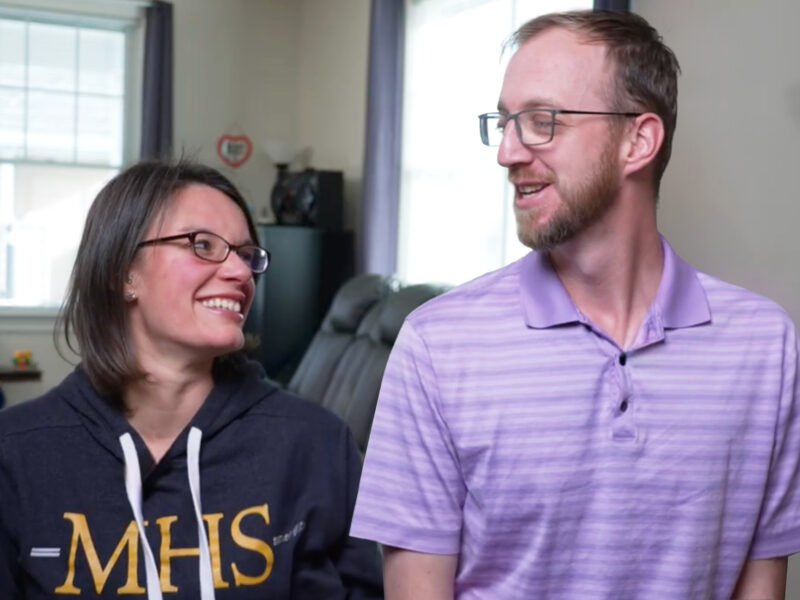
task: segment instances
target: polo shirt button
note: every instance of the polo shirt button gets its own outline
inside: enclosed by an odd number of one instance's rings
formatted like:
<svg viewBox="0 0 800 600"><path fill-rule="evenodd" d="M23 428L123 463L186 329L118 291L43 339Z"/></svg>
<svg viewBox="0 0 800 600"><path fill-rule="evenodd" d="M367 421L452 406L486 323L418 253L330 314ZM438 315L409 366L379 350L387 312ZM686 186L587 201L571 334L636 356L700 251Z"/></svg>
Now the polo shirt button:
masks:
<svg viewBox="0 0 800 600"><path fill-rule="evenodd" d="M622 352L619 356L618 361L619 359L619 364L623 366L626 364L627 360L627 356L625 352Z"/></svg>
<svg viewBox="0 0 800 600"><path fill-rule="evenodd" d="M619 407L620 412L625 413L628 407L628 403L627 399L626 399L622 401Z"/></svg>

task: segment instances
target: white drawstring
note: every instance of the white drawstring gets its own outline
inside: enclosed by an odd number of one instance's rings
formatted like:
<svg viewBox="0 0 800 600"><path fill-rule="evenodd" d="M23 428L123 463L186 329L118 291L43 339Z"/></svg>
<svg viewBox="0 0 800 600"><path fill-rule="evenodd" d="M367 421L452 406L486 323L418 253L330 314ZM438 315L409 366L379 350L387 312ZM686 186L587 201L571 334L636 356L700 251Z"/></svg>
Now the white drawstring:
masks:
<svg viewBox="0 0 800 600"><path fill-rule="evenodd" d="M142 500L141 477L139 463L134 443L130 434L125 432L119 439L123 450L125 461L125 484L128 501L134 515L144 553L146 576L147 600L162 600L162 596L157 568L153 554L145 534L142 512Z"/></svg>
<svg viewBox="0 0 800 600"><path fill-rule="evenodd" d="M200 496L200 481L199 458L202 433L200 429L192 427L189 433L187 445L187 468L190 488L197 524L200 554L199 559L200 600L214 600L215 597L211 566L210 553L207 537L202 516L202 510Z"/></svg>
<svg viewBox="0 0 800 600"><path fill-rule="evenodd" d="M158 572L153 553L145 534L142 512L142 499L141 476L138 458L132 438L128 432L119 437L125 460L125 480L127 497L135 518L139 535L144 551L148 600L163 600L160 585ZM200 600L215 600L215 596L208 541L202 517L202 509L200 499L199 457L202 433L197 427L191 427L187 444L187 467L190 490L197 524L199 543L199 557L198 562L200 593Z"/></svg>

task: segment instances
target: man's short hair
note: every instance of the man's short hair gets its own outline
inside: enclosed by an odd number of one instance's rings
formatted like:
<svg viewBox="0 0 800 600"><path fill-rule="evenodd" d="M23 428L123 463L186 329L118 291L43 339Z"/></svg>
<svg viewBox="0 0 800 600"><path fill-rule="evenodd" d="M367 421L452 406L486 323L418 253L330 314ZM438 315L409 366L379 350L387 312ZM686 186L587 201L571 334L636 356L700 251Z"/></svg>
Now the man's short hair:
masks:
<svg viewBox="0 0 800 600"><path fill-rule="evenodd" d="M663 144L654 162L654 189L657 197L661 178L670 158L673 137L677 119L677 78L680 68L674 53L664 44L660 35L645 19L635 13L595 10L586 10L542 15L522 25L511 37L510 44L517 48L544 31L554 28L561 28L577 34L588 43L599 43L605 45L615 73L610 92L610 110L623 112L644 111L657 114L663 122L665 134Z"/></svg>

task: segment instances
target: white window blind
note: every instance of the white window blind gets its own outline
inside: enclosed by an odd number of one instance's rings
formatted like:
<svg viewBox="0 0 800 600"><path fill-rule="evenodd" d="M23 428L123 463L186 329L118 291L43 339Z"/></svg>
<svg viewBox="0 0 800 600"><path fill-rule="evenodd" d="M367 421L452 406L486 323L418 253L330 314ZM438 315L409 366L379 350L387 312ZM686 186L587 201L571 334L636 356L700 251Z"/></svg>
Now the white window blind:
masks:
<svg viewBox="0 0 800 600"><path fill-rule="evenodd" d="M118 171L124 161L130 79L127 72L130 63L132 23L128 20L96 19L59 13L4 11L0 4L0 307L56 307L61 304L89 204L102 186Z"/></svg>
<svg viewBox="0 0 800 600"><path fill-rule="evenodd" d="M527 251L517 240L510 187L506 182L506 172L496 162L496 149L483 146L479 139L477 115L496 109L507 56L502 55L503 44L518 26L537 15L557 11L592 8L592 0L406 0L406 26L404 68L403 138L402 142L398 273L410 282L436 281L458 284L515 260Z"/></svg>

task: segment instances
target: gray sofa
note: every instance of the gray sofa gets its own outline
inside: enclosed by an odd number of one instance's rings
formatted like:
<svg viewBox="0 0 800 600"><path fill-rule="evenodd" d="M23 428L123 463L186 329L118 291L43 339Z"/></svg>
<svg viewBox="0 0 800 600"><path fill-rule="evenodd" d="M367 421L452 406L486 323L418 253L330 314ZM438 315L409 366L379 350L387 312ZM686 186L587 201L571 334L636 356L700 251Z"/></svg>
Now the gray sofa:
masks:
<svg viewBox="0 0 800 600"><path fill-rule="evenodd" d="M405 317L418 306L446 290L445 286L428 284L404 285L395 277L368 274L354 277L343 284L338 290L324 319L287 386L290 391L317 402L334 412L350 426L361 452L365 452L383 373L392 347Z"/></svg>

